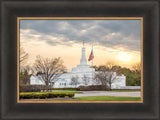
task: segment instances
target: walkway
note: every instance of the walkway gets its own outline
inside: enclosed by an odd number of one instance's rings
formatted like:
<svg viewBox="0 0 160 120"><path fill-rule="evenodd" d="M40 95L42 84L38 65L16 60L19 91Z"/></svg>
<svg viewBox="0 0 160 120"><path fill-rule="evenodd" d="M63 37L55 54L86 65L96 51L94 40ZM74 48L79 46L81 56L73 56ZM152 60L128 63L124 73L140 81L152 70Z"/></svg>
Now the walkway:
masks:
<svg viewBox="0 0 160 120"><path fill-rule="evenodd" d="M116 96L131 97L141 97L141 92L110 92L106 91L108 92L104 91L81 91L84 93L80 94L75 94L75 97L79 97L90 96Z"/></svg>

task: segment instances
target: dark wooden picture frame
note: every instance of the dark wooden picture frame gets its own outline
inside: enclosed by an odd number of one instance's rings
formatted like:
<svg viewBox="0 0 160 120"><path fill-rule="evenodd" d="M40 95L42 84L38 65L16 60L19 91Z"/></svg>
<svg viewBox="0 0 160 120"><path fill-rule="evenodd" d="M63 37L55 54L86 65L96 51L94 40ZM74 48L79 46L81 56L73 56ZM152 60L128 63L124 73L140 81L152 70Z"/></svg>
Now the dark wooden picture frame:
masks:
<svg viewBox="0 0 160 120"><path fill-rule="evenodd" d="M143 0L131 1L114 0L110 1L98 0L91 0L93 1L85 0L60 0L62 1L50 0L45 1L39 0L30 0L28 1L24 0L18 1L20 0L5 1L1 0L1 36L1 80L1 119L150 119L159 120L159 1ZM143 17L143 92L143 103L17 103L17 73L17 53L17 17Z"/></svg>

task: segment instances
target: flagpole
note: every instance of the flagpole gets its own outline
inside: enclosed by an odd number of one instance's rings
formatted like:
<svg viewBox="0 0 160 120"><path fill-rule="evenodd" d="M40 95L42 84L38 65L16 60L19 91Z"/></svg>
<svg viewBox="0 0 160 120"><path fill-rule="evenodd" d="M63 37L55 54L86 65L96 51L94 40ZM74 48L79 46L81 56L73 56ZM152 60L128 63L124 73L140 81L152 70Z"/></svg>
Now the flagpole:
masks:
<svg viewBox="0 0 160 120"><path fill-rule="evenodd" d="M92 45L92 55L93 53L93 43ZM92 60L92 69L93 67L93 58Z"/></svg>
<svg viewBox="0 0 160 120"><path fill-rule="evenodd" d="M93 79L93 58L92 60L92 81ZM93 53L93 42L92 44L92 55Z"/></svg>

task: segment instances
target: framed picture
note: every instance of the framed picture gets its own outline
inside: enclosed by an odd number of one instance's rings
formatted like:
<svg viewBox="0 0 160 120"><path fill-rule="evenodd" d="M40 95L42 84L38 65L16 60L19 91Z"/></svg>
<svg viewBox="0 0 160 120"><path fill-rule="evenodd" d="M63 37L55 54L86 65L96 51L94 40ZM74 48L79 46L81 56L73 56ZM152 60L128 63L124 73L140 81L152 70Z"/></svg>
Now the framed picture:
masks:
<svg viewBox="0 0 160 120"><path fill-rule="evenodd" d="M1 119L155 119L159 119L159 63L159 46L158 41L159 31L158 27L159 23L158 18L159 11L158 10L159 1L102 1L85 1L29 1L2 1L2 38L1 42L2 58L1 84L2 82L1 102L2 110Z"/></svg>
<svg viewBox="0 0 160 120"><path fill-rule="evenodd" d="M17 57L18 64L17 68L19 75L17 81L17 101L21 103L70 103L137 103L143 103L143 53L143 18L139 17L98 17L47 17L49 18L41 17L18 17L17 31L18 35L17 44L18 48L17 50L19 57ZM88 61L86 58L86 54L88 54ZM82 40L82 38L87 39L89 40ZM54 58L46 58L51 56ZM89 46L91 49L91 53L90 53Z"/></svg>

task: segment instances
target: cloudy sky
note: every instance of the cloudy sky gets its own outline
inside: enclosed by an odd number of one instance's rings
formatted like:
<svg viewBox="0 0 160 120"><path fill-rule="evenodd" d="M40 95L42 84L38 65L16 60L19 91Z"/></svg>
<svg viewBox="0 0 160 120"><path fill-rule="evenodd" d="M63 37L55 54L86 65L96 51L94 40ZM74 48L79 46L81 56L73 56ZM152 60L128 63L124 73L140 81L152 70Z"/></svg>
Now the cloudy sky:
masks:
<svg viewBox="0 0 160 120"><path fill-rule="evenodd" d="M44 57L61 57L64 61L64 63L68 69L70 69L80 63L82 43L83 39L85 42L86 54L86 58L88 59L93 43L94 57L95 55L94 61L94 65L99 65L104 64L108 61L113 60L120 65L125 66L129 66L137 62L140 62L140 49L141 29L140 20L20 20L20 46L24 48L24 49L29 55L28 64L33 64L35 59L38 54ZM88 64L92 64L89 61Z"/></svg>

